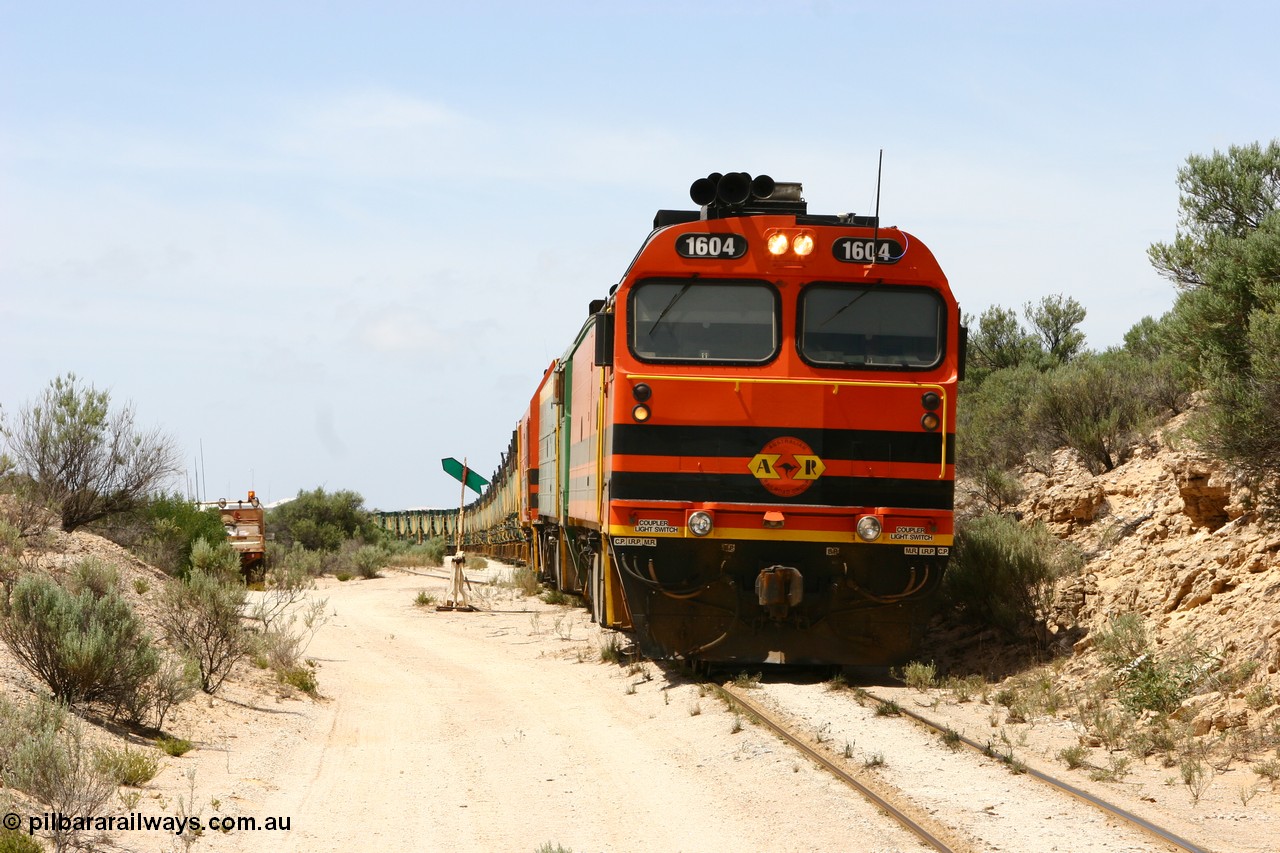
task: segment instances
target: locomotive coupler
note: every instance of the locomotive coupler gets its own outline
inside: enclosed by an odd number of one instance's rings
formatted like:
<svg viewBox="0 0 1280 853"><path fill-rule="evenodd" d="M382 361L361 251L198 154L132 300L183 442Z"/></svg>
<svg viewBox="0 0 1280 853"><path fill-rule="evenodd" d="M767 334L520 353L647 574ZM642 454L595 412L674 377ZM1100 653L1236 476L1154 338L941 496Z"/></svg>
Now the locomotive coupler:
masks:
<svg viewBox="0 0 1280 853"><path fill-rule="evenodd" d="M763 569L757 576L755 586L758 603L767 609L771 619L778 621L785 619L790 608L799 604L803 596L803 577L797 568L775 565Z"/></svg>

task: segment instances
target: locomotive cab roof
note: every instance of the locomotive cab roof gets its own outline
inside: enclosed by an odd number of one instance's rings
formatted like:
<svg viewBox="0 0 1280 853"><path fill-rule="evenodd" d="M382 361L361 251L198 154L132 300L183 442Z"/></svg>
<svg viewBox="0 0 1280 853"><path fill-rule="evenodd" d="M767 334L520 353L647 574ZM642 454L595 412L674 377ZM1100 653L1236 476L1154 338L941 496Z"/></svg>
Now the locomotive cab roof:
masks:
<svg viewBox="0 0 1280 853"><path fill-rule="evenodd" d="M797 224L872 227L878 226L878 217L848 213L829 215L809 214L801 182L778 182L767 175L752 176L744 172L713 173L694 181L690 188L690 198L700 206L698 210L659 209L655 215L653 228L691 222L754 215L795 215Z"/></svg>

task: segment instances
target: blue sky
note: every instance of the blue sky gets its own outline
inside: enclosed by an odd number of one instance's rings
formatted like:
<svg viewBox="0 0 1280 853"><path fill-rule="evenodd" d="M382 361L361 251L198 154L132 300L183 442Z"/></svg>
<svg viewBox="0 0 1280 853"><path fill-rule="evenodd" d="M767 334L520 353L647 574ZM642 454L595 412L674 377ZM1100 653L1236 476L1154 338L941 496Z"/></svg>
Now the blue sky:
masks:
<svg viewBox="0 0 1280 853"><path fill-rule="evenodd" d="M1089 309L1084 327L1093 348L1117 344L1134 321L1168 310L1175 292L1149 268L1146 246L1172 237L1178 220L1176 174L1187 155L1280 137L1280 8L1271 3L912 2L407 3L0 3L0 407L12 413L57 375L72 370L175 437L193 469L202 450L208 498L255 490L270 501L318 486L359 490L371 508L456 504L456 484L440 471L439 458L453 455L491 472L544 367L565 349L593 300L619 279L660 207L686 207L689 182L711 171L740 170L803 182L812 212L872 212L878 150L885 149L881 220L912 232L936 253L966 313L1068 293Z"/></svg>

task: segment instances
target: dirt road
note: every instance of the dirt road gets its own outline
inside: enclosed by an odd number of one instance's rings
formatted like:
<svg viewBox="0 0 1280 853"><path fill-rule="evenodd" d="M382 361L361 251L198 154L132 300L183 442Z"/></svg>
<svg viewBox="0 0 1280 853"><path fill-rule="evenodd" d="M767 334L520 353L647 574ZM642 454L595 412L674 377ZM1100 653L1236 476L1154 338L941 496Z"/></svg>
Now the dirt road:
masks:
<svg viewBox="0 0 1280 853"><path fill-rule="evenodd" d="M600 662L598 634L583 610L555 607L506 592L486 603L501 612L449 613L413 605L418 590L440 593L444 580L389 571L387 578L327 585L315 594L326 596L335 615L316 637L308 654L318 660L323 703L290 713L289 722L274 739L237 738L226 759L227 774L202 786L232 790L219 809L253 817L289 817L289 833L239 831L232 837L207 837L209 848L288 851L365 850L536 851L545 844L574 851L917 850L920 845L754 727L740 725L718 700L649 666L642 671Z"/></svg>

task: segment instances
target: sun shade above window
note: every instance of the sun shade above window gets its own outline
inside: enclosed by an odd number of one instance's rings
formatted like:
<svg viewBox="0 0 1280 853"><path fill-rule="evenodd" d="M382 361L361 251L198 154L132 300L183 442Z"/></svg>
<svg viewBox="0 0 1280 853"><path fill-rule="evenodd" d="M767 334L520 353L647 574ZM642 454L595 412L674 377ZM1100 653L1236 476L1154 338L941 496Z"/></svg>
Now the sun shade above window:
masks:
<svg viewBox="0 0 1280 853"><path fill-rule="evenodd" d="M694 279L663 279L642 282L631 291L627 335L633 354L642 361L685 361L735 363L763 363L775 358L778 348L778 297L772 286L762 282L734 282Z"/></svg>
<svg viewBox="0 0 1280 853"><path fill-rule="evenodd" d="M869 286L813 284L803 290L800 323L800 350L804 359L814 365L877 369L906 368L932 368L941 361L946 309L940 297L930 290L883 285Z"/></svg>

